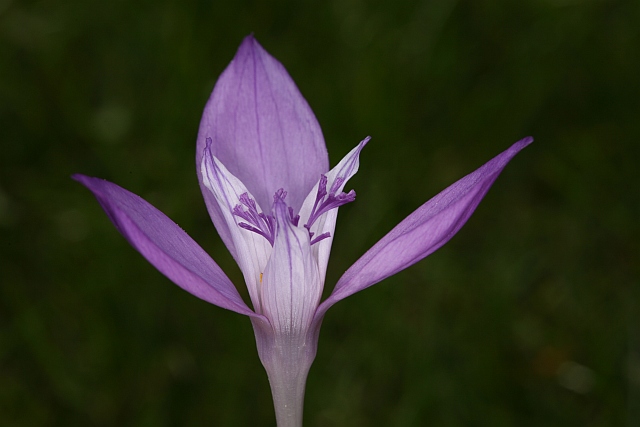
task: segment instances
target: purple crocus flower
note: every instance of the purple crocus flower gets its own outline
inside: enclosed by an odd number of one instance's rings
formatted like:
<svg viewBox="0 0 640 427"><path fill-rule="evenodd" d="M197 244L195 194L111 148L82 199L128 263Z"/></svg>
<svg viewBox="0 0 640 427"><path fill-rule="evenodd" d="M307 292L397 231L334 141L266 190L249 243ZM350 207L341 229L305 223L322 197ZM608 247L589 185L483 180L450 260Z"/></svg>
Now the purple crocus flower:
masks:
<svg viewBox="0 0 640 427"><path fill-rule="evenodd" d="M345 183L357 172L360 152L370 139L364 139L333 168L329 169L328 156L320 127L312 111L283 66L265 51L251 35L241 45L235 57L220 77L205 108L198 135L196 154L197 174L207 207L216 229L242 271L253 308L247 307L233 284L212 258L174 222L140 197L108 181L83 175L73 177L91 190L113 223L134 248L169 279L190 293L210 303L249 316L253 326L260 359L267 372L273 395L278 427L301 426L304 391L308 371L316 353L320 326L327 309L337 302L412 265L441 247L462 227L505 166L532 138L522 139L478 169L452 185L418 208L372 247L341 276L330 297L320 302L339 206L355 200L355 191L344 192Z"/></svg>

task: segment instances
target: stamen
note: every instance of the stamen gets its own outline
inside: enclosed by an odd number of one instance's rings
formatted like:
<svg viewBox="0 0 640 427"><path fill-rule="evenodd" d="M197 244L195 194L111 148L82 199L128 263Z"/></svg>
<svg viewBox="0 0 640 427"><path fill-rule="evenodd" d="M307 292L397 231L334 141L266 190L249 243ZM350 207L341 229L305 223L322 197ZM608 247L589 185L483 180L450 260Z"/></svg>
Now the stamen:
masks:
<svg viewBox="0 0 640 427"><path fill-rule="evenodd" d="M233 209L232 213L236 216L246 221L238 223L238 226L242 228L253 232L262 236L273 246L275 239L275 218L271 215L266 215L263 213L258 212L256 202L248 196L248 193L244 193L239 197L239 201L248 209L244 210L240 204L236 205Z"/></svg>
<svg viewBox="0 0 640 427"><path fill-rule="evenodd" d="M334 180L328 194L326 188L328 181L326 175L321 175L315 202L308 221L304 226L309 232L310 246L332 236L328 231L313 238L315 233L310 231L311 225L322 215L330 210L355 200L355 193L352 189L349 193L340 192L336 194L344 182L344 178L339 177ZM274 216L259 212L256 202L249 197L248 193L244 193L239 196L240 203L233 208L232 213L245 221L237 223L239 227L257 234L263 237L273 246L275 241L276 229L276 220ZM293 207L287 207L289 219L294 226L299 227L300 215L294 215ZM280 201L284 202L287 192L281 188L273 195L274 203Z"/></svg>
<svg viewBox="0 0 640 427"><path fill-rule="evenodd" d="M312 245L316 243L329 237L330 237L330 233L328 232L326 232L313 239L310 241L310 245ZM310 233L310 239L311 237L311 236L315 233Z"/></svg>
<svg viewBox="0 0 640 427"><path fill-rule="evenodd" d="M335 194L343 183L344 182L344 178L342 177L337 177L332 185L330 190L330 194Z"/></svg>
<svg viewBox="0 0 640 427"><path fill-rule="evenodd" d="M272 236L259 229L248 224L247 223L241 222L242 223L238 223L238 226L242 228L253 232L262 236L266 238L273 247L274 240Z"/></svg>
<svg viewBox="0 0 640 427"><path fill-rule="evenodd" d="M328 181L326 175L322 175L318 185L317 196L308 221L304 226L309 231L314 222L322 215L330 210L338 207L355 200L356 193L353 189L347 193L342 192L336 194L344 182L344 177L337 177L332 184L329 192L327 195L326 186ZM314 241L320 241L320 235Z"/></svg>
<svg viewBox="0 0 640 427"><path fill-rule="evenodd" d="M287 193L283 188L281 188L277 190L273 197L274 201L274 203L278 201L279 200L284 201L285 197L286 197Z"/></svg>
<svg viewBox="0 0 640 427"><path fill-rule="evenodd" d="M288 209L290 217L290 221L291 221L293 225L297 227L299 222L300 217L299 215L295 215L294 217L294 212L292 207L288 207Z"/></svg>

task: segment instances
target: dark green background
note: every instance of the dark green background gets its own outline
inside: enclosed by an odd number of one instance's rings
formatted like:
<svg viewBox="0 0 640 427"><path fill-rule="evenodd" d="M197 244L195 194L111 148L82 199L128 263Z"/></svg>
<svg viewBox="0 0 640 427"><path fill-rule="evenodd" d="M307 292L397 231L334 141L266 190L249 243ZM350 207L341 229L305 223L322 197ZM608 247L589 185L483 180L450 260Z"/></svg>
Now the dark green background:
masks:
<svg viewBox="0 0 640 427"><path fill-rule="evenodd" d="M446 247L414 267L334 306L325 317L318 354L307 383L305 426L640 426L640 320L638 196L640 65L640 1L589 0L267 1L24 1L0 0L0 426L267 426L275 424L268 382L257 356L249 320L203 302L174 286L138 255L114 229L90 193L68 177L77 172L107 178L143 196L174 219L213 256L246 296L240 273L212 227L198 189L194 165L195 139L202 109L216 79L250 31L287 67L321 122L332 165L367 134L374 138L362 154L360 171L348 185L359 193L356 202L341 209L326 285L329 291L344 270L406 215L430 197L527 134L537 140L512 161L467 225Z"/></svg>

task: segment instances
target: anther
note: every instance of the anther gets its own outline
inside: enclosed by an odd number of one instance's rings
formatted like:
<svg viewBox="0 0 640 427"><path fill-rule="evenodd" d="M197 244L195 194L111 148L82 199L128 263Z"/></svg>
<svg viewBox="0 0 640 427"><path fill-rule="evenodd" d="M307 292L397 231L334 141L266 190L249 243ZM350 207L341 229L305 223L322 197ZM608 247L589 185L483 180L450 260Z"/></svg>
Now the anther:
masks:
<svg viewBox="0 0 640 427"><path fill-rule="evenodd" d="M328 181L326 175L322 175L318 185L317 195L308 222L303 226L309 230L315 221L322 215L332 209L337 208L345 204L355 200L356 194L354 190L352 190L347 193L341 192L336 194L344 182L344 177L337 177L332 184L329 193L327 193L326 186Z"/></svg>

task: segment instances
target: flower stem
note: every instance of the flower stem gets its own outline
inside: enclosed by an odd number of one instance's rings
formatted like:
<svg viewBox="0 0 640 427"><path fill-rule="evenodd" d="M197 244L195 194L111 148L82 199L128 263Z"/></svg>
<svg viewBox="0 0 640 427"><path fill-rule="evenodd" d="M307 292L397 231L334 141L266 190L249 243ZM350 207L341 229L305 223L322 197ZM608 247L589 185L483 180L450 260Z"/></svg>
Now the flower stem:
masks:
<svg viewBox="0 0 640 427"><path fill-rule="evenodd" d="M282 372L277 375L269 375L269 379L273 398L277 424L277 427L302 427L303 419L303 411L305 387L307 374L307 370L300 372L295 373L287 372L284 376ZM286 375L290 373L294 375Z"/></svg>
<svg viewBox="0 0 640 427"><path fill-rule="evenodd" d="M260 359L267 373L272 393L277 424L277 427L303 427L303 411L306 380L317 349L317 337L308 330L298 334L274 333L269 323L265 322L260 319L252 319Z"/></svg>

